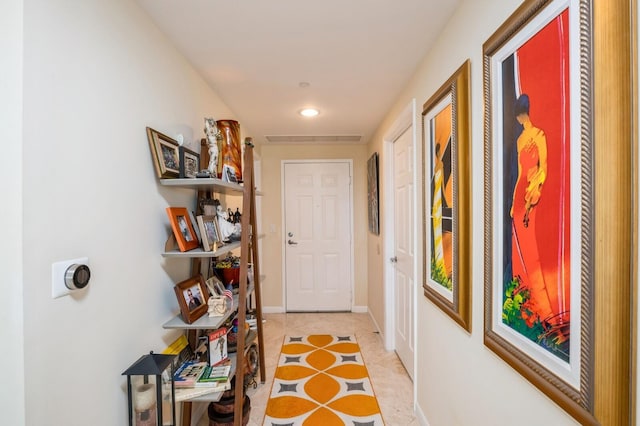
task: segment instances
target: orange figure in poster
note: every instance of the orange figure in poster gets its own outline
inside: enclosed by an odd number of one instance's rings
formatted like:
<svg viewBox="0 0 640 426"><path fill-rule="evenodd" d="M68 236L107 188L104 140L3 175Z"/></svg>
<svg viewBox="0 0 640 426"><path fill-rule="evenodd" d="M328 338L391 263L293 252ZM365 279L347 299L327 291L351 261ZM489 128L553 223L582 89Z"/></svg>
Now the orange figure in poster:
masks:
<svg viewBox="0 0 640 426"><path fill-rule="evenodd" d="M513 196L513 202L511 210L512 224L512 260L513 276L519 278L520 282L519 292L525 289L530 292L529 309L533 314L525 318L530 327L537 319L542 322L551 318L554 314L551 305L547 287L541 267L536 236L536 207L543 193L543 188L547 175L547 143L544 131L534 126L529 116L529 95L523 94L517 100L515 110L517 121L523 126L523 130L517 141L518 173Z"/></svg>

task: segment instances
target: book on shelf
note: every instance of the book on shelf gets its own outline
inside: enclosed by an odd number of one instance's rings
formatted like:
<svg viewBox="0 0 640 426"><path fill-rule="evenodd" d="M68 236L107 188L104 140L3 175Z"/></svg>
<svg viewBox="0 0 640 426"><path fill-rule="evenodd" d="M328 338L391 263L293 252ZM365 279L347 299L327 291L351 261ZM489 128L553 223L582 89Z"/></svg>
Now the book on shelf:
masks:
<svg viewBox="0 0 640 426"><path fill-rule="evenodd" d="M186 361L175 371L174 376L174 385L176 388L183 387L194 387L198 380L202 375L208 365L206 362L192 361Z"/></svg>
<svg viewBox="0 0 640 426"><path fill-rule="evenodd" d="M186 336L183 334L176 339L172 344L167 347L162 353L172 355L177 355L176 361L176 366L181 366L185 362L194 359L194 353L189 344Z"/></svg>
<svg viewBox="0 0 640 426"><path fill-rule="evenodd" d="M228 380L231 370L231 365L219 365L217 366L207 366L204 372L196 384L196 387L201 386L207 386L212 384L216 384L221 382L225 382Z"/></svg>
<svg viewBox="0 0 640 426"><path fill-rule="evenodd" d="M208 342L209 346L208 350L209 354L209 365L214 366L219 365L228 359L227 333L227 329L224 327L216 330L209 333L208 338Z"/></svg>

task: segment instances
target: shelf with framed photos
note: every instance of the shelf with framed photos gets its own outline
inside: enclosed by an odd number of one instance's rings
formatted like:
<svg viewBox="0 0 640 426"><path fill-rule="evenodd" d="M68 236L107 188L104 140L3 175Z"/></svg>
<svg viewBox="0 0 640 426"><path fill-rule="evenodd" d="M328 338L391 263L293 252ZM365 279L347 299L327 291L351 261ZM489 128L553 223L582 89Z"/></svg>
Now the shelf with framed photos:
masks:
<svg viewBox="0 0 640 426"><path fill-rule="evenodd" d="M158 179L161 185L168 188L195 190L198 198L204 193L242 196L240 226L242 230L240 240L222 244L209 251L193 244L195 235L188 212L181 212L179 218L189 223L189 227L185 229L176 227L169 208L167 209L174 231L167 241L162 256L166 258L186 258L192 261L192 275L200 274L202 258L217 258L239 249L240 253L239 280L238 291L233 297L233 308L222 316L210 317L205 313L194 318L184 317L182 313L172 318L162 326L166 329L181 329L186 331L190 344L195 348L200 334L205 331L218 329L235 314L238 321L237 334L237 345L234 363L238 365L247 365L246 352L257 339L257 360L261 383L265 383L266 377L262 325L262 315L260 285L262 278L259 270L257 234L251 230L256 230L256 211L255 200L256 194L253 166L253 145L250 138L245 139L243 184L228 182L212 178L192 178ZM245 394L245 368L235 370L235 381L239 384L235 390L234 413L234 425L242 425L242 406ZM198 396L183 399L182 425L191 424L191 404L195 401L217 401L223 392L214 392L203 395L194 391ZM245 328L251 295L255 300L255 331ZM188 241L192 243L188 248L180 247L175 236L181 231L191 233ZM253 278L249 284L248 278L250 273ZM206 286L202 294L207 295Z"/></svg>
<svg viewBox="0 0 640 426"><path fill-rule="evenodd" d="M219 257L225 254L227 254L241 247L241 242L239 241L230 242L220 246L214 251L206 251L201 247L196 248L185 252L180 251L179 249L172 245L172 242L168 241L165 246L165 250L162 254L163 257L190 258L206 258ZM175 237L172 235L169 239L175 241Z"/></svg>
<svg viewBox="0 0 640 426"><path fill-rule="evenodd" d="M217 317L209 317L208 315L204 315L191 323L184 320L182 314L178 314L164 324L162 328L169 329L191 329L196 330L217 329L223 326L226 321L234 314L239 307L239 294L233 294L233 305L234 309L226 311L224 315ZM255 286L252 284L247 286L246 296L249 297L255 291Z"/></svg>

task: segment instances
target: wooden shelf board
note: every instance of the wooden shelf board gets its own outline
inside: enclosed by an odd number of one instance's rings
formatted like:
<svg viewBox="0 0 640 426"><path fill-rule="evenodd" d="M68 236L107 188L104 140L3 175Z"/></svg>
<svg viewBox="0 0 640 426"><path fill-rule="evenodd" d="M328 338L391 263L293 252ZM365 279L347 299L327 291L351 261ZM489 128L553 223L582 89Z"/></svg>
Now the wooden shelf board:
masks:
<svg viewBox="0 0 640 426"><path fill-rule="evenodd" d="M243 186L237 183L224 182L220 179L208 178L185 178L183 179L160 179L160 184L164 186L200 190L209 190L209 189L218 193L231 194L243 193Z"/></svg>
<svg viewBox="0 0 640 426"><path fill-rule="evenodd" d="M177 250L166 251L162 253L162 257L187 258L205 258L216 257L220 256L240 247L240 241L233 241L235 242L227 243L220 247L215 251L204 251L201 247L191 250L184 252Z"/></svg>

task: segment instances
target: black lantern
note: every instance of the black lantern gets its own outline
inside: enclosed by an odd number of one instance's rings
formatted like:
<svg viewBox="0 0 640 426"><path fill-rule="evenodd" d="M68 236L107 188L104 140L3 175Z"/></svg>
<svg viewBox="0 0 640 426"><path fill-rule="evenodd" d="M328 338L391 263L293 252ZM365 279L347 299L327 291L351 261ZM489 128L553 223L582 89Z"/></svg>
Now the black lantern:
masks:
<svg viewBox="0 0 640 426"><path fill-rule="evenodd" d="M129 426L175 426L175 394L173 378L175 355L155 354L151 352L139 359L122 374L127 376Z"/></svg>

